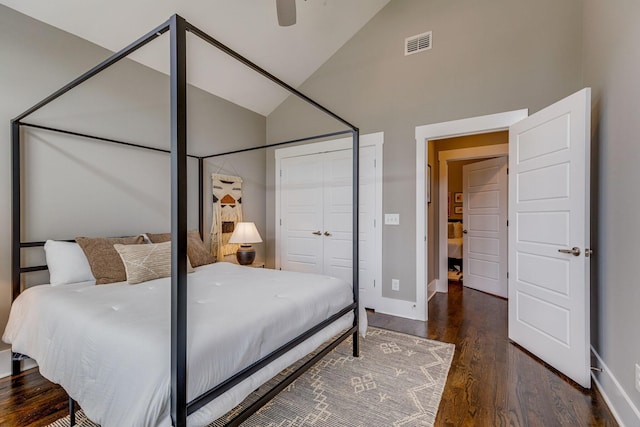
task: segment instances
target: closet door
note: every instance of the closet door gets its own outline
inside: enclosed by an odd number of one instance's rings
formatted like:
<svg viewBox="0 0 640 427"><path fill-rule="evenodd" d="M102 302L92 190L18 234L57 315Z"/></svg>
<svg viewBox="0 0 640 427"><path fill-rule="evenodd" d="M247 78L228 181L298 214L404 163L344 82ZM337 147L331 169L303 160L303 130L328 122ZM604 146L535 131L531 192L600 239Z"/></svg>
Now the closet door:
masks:
<svg viewBox="0 0 640 427"><path fill-rule="evenodd" d="M341 278L349 282L352 280L352 159L352 150L342 150L327 153L323 155L324 180L323 184L324 194L324 226L323 230L324 248L324 273L328 275Z"/></svg>
<svg viewBox="0 0 640 427"><path fill-rule="evenodd" d="M281 228L281 269L287 270L322 274L324 270L323 259L323 213L323 169L322 154L285 158L281 163L281 210L285 213Z"/></svg>

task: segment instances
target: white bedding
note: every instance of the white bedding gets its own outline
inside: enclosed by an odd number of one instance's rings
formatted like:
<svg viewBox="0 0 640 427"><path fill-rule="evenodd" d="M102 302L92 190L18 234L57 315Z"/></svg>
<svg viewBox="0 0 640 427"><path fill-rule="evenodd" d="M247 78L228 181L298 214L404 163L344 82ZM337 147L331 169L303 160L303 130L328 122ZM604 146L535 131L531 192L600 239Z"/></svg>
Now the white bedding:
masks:
<svg viewBox="0 0 640 427"><path fill-rule="evenodd" d="M170 426L169 406L170 390L170 277L133 285L123 283L95 286L83 284L60 286L36 286L25 291L14 302L3 340L11 344L13 351L28 355L37 361L42 375L63 387L81 406L89 418L105 427L146 426ZM188 401L192 399L351 303L352 287L346 282L325 276L243 267L227 263L218 263L198 268L188 276ZM352 325L353 314L349 313L342 318L189 417L189 426L204 426L230 410L261 384L341 330ZM360 316L362 333L366 328L366 318L363 310Z"/></svg>
<svg viewBox="0 0 640 427"><path fill-rule="evenodd" d="M462 247L463 249L463 238L462 237L458 238L448 238L448 258L452 258L461 259L463 258Z"/></svg>

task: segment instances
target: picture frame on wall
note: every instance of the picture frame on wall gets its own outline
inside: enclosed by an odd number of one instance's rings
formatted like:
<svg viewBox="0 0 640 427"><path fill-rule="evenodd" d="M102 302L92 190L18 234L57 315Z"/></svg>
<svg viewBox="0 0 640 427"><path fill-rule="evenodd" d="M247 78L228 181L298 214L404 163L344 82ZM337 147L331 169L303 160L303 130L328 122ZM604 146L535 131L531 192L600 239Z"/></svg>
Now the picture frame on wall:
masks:
<svg viewBox="0 0 640 427"><path fill-rule="evenodd" d="M461 206L456 206L454 209L455 214L463 214L463 207Z"/></svg>
<svg viewBox="0 0 640 427"><path fill-rule="evenodd" d="M461 192L456 192L454 196L454 202L457 203L463 203L463 193Z"/></svg>

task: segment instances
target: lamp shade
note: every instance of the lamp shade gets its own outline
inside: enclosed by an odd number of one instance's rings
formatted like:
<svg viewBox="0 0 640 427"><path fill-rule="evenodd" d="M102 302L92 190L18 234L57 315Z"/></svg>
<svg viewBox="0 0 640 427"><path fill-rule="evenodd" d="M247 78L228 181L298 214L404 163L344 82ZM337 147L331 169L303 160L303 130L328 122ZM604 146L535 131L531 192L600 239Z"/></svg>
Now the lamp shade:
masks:
<svg viewBox="0 0 640 427"><path fill-rule="evenodd" d="M256 227L253 222L240 222L236 224L236 225L233 233L228 243L243 244L258 243L263 242Z"/></svg>

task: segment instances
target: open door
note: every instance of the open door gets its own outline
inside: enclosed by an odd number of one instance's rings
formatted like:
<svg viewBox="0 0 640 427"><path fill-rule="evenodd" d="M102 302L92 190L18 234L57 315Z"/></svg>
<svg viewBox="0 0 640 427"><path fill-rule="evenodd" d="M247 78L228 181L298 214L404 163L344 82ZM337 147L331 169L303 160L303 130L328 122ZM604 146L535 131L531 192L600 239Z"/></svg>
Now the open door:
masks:
<svg viewBox="0 0 640 427"><path fill-rule="evenodd" d="M463 193L464 197L463 210L463 260L464 286L502 297L507 299L507 266L508 262L507 239L507 207L508 203L507 186L507 158L503 156L463 166Z"/></svg>
<svg viewBox="0 0 640 427"><path fill-rule="evenodd" d="M588 87L515 124L510 128L509 143L509 222L509 338L586 388L590 388L590 279L589 275L590 237L589 159L590 149L590 117L591 93Z"/></svg>

